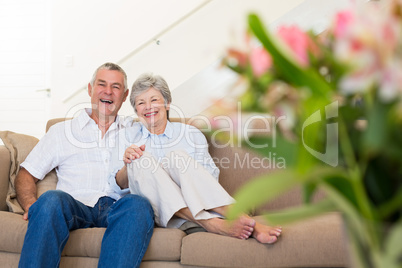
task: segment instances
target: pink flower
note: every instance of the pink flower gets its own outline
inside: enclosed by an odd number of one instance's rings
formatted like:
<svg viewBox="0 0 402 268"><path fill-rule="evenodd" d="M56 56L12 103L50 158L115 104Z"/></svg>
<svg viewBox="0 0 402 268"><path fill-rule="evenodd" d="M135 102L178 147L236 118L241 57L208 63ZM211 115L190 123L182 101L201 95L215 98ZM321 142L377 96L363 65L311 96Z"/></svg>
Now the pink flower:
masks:
<svg viewBox="0 0 402 268"><path fill-rule="evenodd" d="M250 56L250 63L252 67L253 72L256 77L259 77L267 71L272 65L272 59L268 52L262 47L257 47L253 49L252 50Z"/></svg>
<svg viewBox="0 0 402 268"><path fill-rule="evenodd" d="M400 68L401 66L397 57L400 44L401 23L393 17L386 14L379 13L380 10L378 5L369 5L362 9L358 9L355 13L349 12L345 12L337 16L337 19L333 29L335 38L334 43L334 52L335 58L349 66L349 71L341 78L339 87L344 94L352 95L361 92L367 92L370 88L375 87L379 89L378 94L382 101L389 101L398 97L398 93L402 80Z"/></svg>
<svg viewBox="0 0 402 268"><path fill-rule="evenodd" d="M310 37L304 32L296 26L283 26L278 29L278 34L280 37L288 46L294 53L298 62L303 66L305 66L309 64L308 55L308 51L310 43Z"/></svg>
<svg viewBox="0 0 402 268"><path fill-rule="evenodd" d="M401 84L402 86L402 79L401 62L397 61L392 61L383 71L381 75L380 87L378 94L382 101L387 102L392 101L398 98L402 97Z"/></svg>
<svg viewBox="0 0 402 268"><path fill-rule="evenodd" d="M347 10L339 12L338 12L335 17L335 23L334 34L336 38L340 38L346 35L346 33L352 23L353 23L354 19L354 15L351 10Z"/></svg>

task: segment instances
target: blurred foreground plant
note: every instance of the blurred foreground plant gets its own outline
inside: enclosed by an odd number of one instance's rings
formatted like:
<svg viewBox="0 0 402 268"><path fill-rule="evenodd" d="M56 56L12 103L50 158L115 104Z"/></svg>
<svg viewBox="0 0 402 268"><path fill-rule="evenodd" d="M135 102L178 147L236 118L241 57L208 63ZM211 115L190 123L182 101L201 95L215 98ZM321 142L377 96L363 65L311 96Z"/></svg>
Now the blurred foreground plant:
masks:
<svg viewBox="0 0 402 268"><path fill-rule="evenodd" d="M286 164L288 168L259 177L241 189L235 197L237 202L230 214L234 217L266 202L297 185L303 186L306 205L302 207L265 215L270 222L280 224L334 210L342 212L360 267L402 267L402 161L402 0L370 3L337 13L329 29L318 35L303 31L295 26L280 26L275 34L265 30L258 16L253 14L248 17L250 31L246 50L230 49L223 63L239 74L247 82L248 88L239 99L242 111L268 113L277 117L286 116L279 126L282 133L276 136L280 141L274 148L256 149L260 153L267 156L274 149L287 159L297 159ZM272 137L259 135L251 138L254 144L272 144ZM308 202L319 187L326 192L326 198L318 202Z"/></svg>

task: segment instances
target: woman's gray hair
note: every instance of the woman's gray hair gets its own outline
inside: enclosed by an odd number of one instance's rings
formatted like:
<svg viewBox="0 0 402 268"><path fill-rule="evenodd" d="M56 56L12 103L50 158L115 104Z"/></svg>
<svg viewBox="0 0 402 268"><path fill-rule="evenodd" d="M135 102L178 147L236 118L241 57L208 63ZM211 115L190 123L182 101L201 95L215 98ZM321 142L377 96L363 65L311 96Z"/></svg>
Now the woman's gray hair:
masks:
<svg viewBox="0 0 402 268"><path fill-rule="evenodd" d="M90 83L93 88L95 81L96 77L99 70L106 70L117 71L123 74L124 78L124 87L126 92L128 90L127 83L127 76L125 71L118 65L114 63L107 62L102 65L98 67L94 73L90 82Z"/></svg>
<svg viewBox="0 0 402 268"><path fill-rule="evenodd" d="M164 78L158 75L154 75L151 73L147 73L140 75L134 83L132 87L131 95L130 96L130 100L131 104L136 112L137 112L135 105L135 99L141 94L147 90L151 88L153 88L159 91L162 95L164 99L165 105L165 107L169 104L171 103L172 99L170 90L167 83Z"/></svg>

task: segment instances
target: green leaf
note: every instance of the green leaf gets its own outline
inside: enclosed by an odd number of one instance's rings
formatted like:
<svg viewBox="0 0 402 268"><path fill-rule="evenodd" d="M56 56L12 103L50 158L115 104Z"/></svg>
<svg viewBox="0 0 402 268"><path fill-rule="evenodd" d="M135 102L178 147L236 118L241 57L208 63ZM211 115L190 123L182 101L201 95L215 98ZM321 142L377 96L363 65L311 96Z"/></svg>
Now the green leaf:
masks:
<svg viewBox="0 0 402 268"><path fill-rule="evenodd" d="M331 200L324 200L315 204L304 205L300 207L281 210L280 212L272 212L264 213L264 218L271 224L276 225L280 225L292 223L301 220L313 217L327 212L334 211L336 207L334 205Z"/></svg>
<svg viewBox="0 0 402 268"><path fill-rule="evenodd" d="M317 72L317 71L311 68L309 69L303 69L286 56L286 53L280 50L278 45L275 43L274 39L265 29L257 15L253 14L249 14L249 25L251 30L264 46L271 55L273 59L275 67L285 76L288 81L300 87L307 87L311 89L316 95L321 97L328 98L327 93L333 90L330 86Z"/></svg>
<svg viewBox="0 0 402 268"><path fill-rule="evenodd" d="M311 201L311 199L317 188L317 184L315 183L306 183L303 188L303 201L306 203L310 203Z"/></svg>
<svg viewBox="0 0 402 268"><path fill-rule="evenodd" d="M299 131L298 135L301 139L297 167L302 173L307 172L317 164L329 163L330 157L335 158L337 154L331 153L331 150L337 149L337 145L333 145L336 139L331 139L337 134L333 132L328 133L327 128L328 126L326 116L326 108L329 101L319 98L308 98L302 102L302 114L300 117L300 124L298 127ZM327 144L332 146L327 148Z"/></svg>
<svg viewBox="0 0 402 268"><path fill-rule="evenodd" d="M273 199L283 193L298 185L313 182L319 182L329 176L341 176L344 172L338 169L325 167L318 167L305 174L301 174L291 169L276 171L272 173L259 176L246 184L234 195L236 202L229 211L227 217L230 219L234 219L242 213L246 213L259 206Z"/></svg>
<svg viewBox="0 0 402 268"><path fill-rule="evenodd" d="M386 146L387 139L387 134L388 130L387 121L383 119L387 119L391 109L390 105L386 105L376 101L368 112L368 125L367 129L364 133L362 148L371 154L375 153L379 151Z"/></svg>
<svg viewBox="0 0 402 268"><path fill-rule="evenodd" d="M335 176L333 177L329 177L325 178L324 183L328 185L329 185L348 201L348 202L356 208L358 207L358 202L356 199L356 197L352 183L350 179L346 177L340 176Z"/></svg>
<svg viewBox="0 0 402 268"><path fill-rule="evenodd" d="M402 245L401 241L402 235L402 221L400 221L394 225L390 231L385 241L385 249L386 255L390 262L396 264L398 260L402 255Z"/></svg>
<svg viewBox="0 0 402 268"><path fill-rule="evenodd" d="M379 207L378 211L382 219L386 218L402 208L402 189L399 189L396 193L391 200L384 204Z"/></svg>
<svg viewBox="0 0 402 268"><path fill-rule="evenodd" d="M342 212L347 218L346 222L351 232L355 233L357 237L360 241L363 241L368 244L371 244L370 238L371 234L368 231L364 223L365 220L362 215L350 201L350 200L341 193L332 185L324 182L321 186L327 194L328 198L334 202L340 212Z"/></svg>
<svg viewBox="0 0 402 268"><path fill-rule="evenodd" d="M277 196L295 186L299 183L295 172L291 170L281 170L270 174L259 176L248 183L244 186L236 193L234 197L236 202L229 211L227 216L229 219L233 219L237 218L240 214L249 212L253 209L263 204L268 201L273 199Z"/></svg>
<svg viewBox="0 0 402 268"><path fill-rule="evenodd" d="M299 181L297 174L291 170L281 170L273 173L260 176L254 179L241 188L234 196L236 203L231 208L228 213L227 217L230 219L235 219L239 215L243 213L251 211L254 208L274 198L280 194L293 187L297 185Z"/></svg>

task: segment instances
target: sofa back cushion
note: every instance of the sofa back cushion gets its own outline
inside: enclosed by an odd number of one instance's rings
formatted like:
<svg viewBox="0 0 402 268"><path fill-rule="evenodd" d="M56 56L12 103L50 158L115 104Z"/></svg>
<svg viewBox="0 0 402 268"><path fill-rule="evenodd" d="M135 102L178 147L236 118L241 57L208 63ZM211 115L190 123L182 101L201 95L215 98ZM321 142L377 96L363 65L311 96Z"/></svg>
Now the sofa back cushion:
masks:
<svg viewBox="0 0 402 268"><path fill-rule="evenodd" d="M27 135L17 133L9 131L0 131L0 136L5 146L8 150L10 155L10 161L9 178L8 189L6 199L6 203L10 211L16 213L23 214L24 211L21 207L17 200L16 196L15 187L15 180L20 169L20 165L25 159L29 153L37 143L39 140L35 137ZM57 181L55 171L52 171L41 181L37 183L37 195L38 197L47 190L55 188Z"/></svg>

